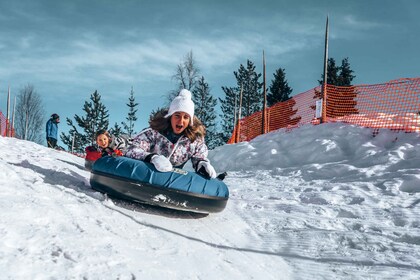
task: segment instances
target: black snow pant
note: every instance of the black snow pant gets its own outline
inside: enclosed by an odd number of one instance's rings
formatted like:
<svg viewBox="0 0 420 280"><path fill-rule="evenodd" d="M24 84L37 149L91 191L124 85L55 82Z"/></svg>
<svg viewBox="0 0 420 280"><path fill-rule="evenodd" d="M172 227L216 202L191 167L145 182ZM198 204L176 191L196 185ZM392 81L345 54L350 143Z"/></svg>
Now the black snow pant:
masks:
<svg viewBox="0 0 420 280"><path fill-rule="evenodd" d="M47 146L50 148L54 148L54 150L57 146L57 139L49 137L47 137Z"/></svg>

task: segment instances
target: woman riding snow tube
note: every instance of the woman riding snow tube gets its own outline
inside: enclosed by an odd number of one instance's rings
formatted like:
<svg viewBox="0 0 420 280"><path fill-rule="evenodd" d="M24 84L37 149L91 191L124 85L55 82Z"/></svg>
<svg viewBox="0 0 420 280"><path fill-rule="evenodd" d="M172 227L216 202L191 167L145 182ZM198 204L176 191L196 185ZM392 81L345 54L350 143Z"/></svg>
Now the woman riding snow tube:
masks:
<svg viewBox="0 0 420 280"><path fill-rule="evenodd" d="M126 199L137 202L149 204L174 209L202 213L214 213L221 212L225 207L227 203L229 195L229 191L225 183L218 179L207 178L195 172L190 172L180 169L175 168L169 172L161 172L157 170L153 164L131 158L123 157L118 157L106 156L96 160L92 167L90 182L92 188L101 192L109 194L111 196Z"/></svg>
<svg viewBox="0 0 420 280"><path fill-rule="evenodd" d="M140 132L132 141L123 154L126 157L99 159L93 166L91 181L92 187L105 192L112 192L136 200L167 207L197 212L219 212L225 208L228 197L228 189L222 181L216 179L216 171L207 157L208 153L208 148L205 142L206 128L194 114L194 105L191 92L186 89L182 89L179 94L172 101L168 109L158 110L149 120L149 127ZM181 169L187 161L191 161L192 167L197 172L188 172Z"/></svg>

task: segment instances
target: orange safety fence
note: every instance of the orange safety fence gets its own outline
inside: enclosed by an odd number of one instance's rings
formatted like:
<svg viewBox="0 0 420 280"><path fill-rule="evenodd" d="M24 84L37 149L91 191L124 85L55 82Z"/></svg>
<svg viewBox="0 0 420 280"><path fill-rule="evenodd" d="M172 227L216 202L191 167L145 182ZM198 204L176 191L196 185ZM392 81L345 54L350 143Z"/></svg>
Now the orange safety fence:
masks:
<svg viewBox="0 0 420 280"><path fill-rule="evenodd" d="M299 94L286 101L277 103L266 109L266 122L265 133L282 128L291 129L308 123L317 124L324 122L343 122L377 129L382 128L410 132L420 132L420 78L402 78L404 79L393 80L382 84L342 87L327 85L326 90L326 116L324 120L315 118L316 103L322 96L320 86ZM262 110L242 119L235 127L231 138L227 143L233 143L250 140L262 134Z"/></svg>
<svg viewBox="0 0 420 280"><path fill-rule="evenodd" d="M4 137L8 136L13 137L15 134L14 128L11 127L11 125L7 119L0 110L0 136L4 136Z"/></svg>

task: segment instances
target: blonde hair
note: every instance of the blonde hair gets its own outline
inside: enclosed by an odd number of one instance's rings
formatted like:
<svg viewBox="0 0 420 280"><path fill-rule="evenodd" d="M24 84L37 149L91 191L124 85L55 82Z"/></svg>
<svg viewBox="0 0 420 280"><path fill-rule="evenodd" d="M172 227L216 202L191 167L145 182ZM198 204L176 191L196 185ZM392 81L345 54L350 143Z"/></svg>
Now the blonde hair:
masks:
<svg viewBox="0 0 420 280"><path fill-rule="evenodd" d="M156 113L151 115L149 120L149 124L151 128L160 132L166 132L172 129L171 128L170 117L166 118L164 116L168 113L168 109L159 109ZM195 115L193 118L193 126L189 125L182 133L192 142L193 142L200 137L204 138L206 133L205 127L199 119Z"/></svg>

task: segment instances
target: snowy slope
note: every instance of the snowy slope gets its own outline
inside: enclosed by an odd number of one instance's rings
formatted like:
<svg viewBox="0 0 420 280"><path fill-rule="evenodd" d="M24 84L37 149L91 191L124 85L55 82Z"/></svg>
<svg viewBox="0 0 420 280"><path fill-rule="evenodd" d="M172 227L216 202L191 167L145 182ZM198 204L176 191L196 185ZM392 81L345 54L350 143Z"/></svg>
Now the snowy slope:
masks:
<svg viewBox="0 0 420 280"><path fill-rule="evenodd" d="M225 181L232 192L227 207L223 212L206 216L111 200L89 188L89 172L84 170L84 160L64 152L54 151L30 142L0 136L0 279L188 279L420 279L420 138L418 134L396 133L382 131L374 138L370 129L340 124L328 124L319 126L307 126L288 132L281 131L261 136L250 142L224 146L211 151L210 158L218 171L229 171Z"/></svg>

